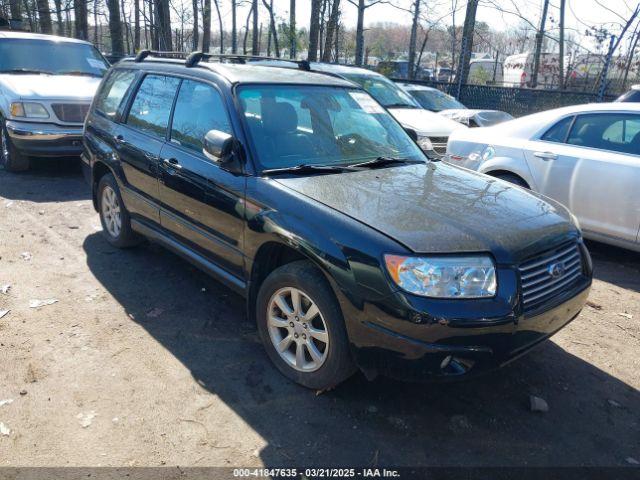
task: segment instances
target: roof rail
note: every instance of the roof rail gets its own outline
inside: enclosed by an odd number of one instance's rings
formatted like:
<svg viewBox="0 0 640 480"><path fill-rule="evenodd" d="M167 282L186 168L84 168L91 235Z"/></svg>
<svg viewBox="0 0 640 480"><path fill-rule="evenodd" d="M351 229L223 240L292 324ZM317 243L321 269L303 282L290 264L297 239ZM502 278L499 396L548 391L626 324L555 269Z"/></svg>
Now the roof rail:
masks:
<svg viewBox="0 0 640 480"><path fill-rule="evenodd" d="M288 62L296 64L300 70L310 71L311 70L309 62L306 60L296 60L273 57L254 55L226 54L213 54L196 51L188 55L185 62L185 65L190 68L197 66L201 61L215 58L221 61L227 60L232 62L244 64L251 60L262 60Z"/></svg>
<svg viewBox="0 0 640 480"><path fill-rule="evenodd" d="M140 50L133 60L137 63L144 61L147 57L170 58L185 58L187 54L183 52L164 51L144 50Z"/></svg>

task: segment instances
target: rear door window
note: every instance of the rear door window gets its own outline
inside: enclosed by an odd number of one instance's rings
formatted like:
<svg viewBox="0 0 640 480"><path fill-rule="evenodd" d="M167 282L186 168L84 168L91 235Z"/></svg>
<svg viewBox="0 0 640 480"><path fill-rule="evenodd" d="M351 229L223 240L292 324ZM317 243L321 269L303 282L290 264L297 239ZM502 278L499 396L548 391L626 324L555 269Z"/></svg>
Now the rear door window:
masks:
<svg viewBox="0 0 640 480"><path fill-rule="evenodd" d="M99 112L111 119L115 118L120 108L124 98L129 90L135 78L135 72L131 70L114 70L106 80L97 97L95 109Z"/></svg>
<svg viewBox="0 0 640 480"><path fill-rule="evenodd" d="M161 75L146 75L137 92L129 112L127 120L127 125L151 135L161 138L165 138L174 99L180 80L174 77L169 77Z"/></svg>
<svg viewBox="0 0 640 480"><path fill-rule="evenodd" d="M572 116L563 119L558 122L549 129L541 138L541 140L558 143L563 143L566 141L569 130L574 119L574 117Z"/></svg>
<svg viewBox="0 0 640 480"><path fill-rule="evenodd" d="M600 149L621 153L640 155L640 115L620 113L599 113L582 115L577 117L568 138L567 143L574 145Z"/></svg>

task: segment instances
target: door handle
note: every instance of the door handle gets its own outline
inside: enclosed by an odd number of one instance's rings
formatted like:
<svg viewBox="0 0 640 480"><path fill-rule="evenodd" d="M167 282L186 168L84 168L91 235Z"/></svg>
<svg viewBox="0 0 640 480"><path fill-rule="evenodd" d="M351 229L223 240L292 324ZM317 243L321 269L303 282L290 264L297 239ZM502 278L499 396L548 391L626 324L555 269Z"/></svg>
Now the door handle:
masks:
<svg viewBox="0 0 640 480"><path fill-rule="evenodd" d="M558 157L558 155L551 152L534 152L533 155L538 158L545 160L556 160Z"/></svg>
<svg viewBox="0 0 640 480"><path fill-rule="evenodd" d="M181 169L182 167L179 163L177 159L173 158L168 158L170 159L163 159L163 164L167 167L171 169Z"/></svg>
<svg viewBox="0 0 640 480"><path fill-rule="evenodd" d="M124 138L122 134L117 134L119 135L114 136L114 141L119 144L125 143L124 142Z"/></svg>

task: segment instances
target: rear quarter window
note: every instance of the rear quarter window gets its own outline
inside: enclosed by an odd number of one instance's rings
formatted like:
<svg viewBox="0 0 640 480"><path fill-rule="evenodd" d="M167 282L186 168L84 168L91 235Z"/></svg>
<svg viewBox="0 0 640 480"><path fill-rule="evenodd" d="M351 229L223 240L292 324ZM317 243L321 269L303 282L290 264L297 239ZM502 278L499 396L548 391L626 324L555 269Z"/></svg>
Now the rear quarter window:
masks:
<svg viewBox="0 0 640 480"><path fill-rule="evenodd" d="M105 81L97 96L95 106L95 110L111 119L115 118L121 107L123 100L127 94L136 76L135 72L131 70L114 70L109 75Z"/></svg>

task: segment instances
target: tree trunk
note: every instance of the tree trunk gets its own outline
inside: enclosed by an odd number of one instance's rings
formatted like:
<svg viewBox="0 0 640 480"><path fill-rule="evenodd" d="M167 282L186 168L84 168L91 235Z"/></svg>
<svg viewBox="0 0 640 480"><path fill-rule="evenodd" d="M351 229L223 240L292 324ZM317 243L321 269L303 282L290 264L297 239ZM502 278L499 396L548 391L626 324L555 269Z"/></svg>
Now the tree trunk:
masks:
<svg viewBox="0 0 640 480"><path fill-rule="evenodd" d="M50 12L48 0L37 0L38 15L40 24L40 29L42 33L48 34L52 34L52 25Z"/></svg>
<svg viewBox="0 0 640 480"><path fill-rule="evenodd" d="M630 69L634 56L635 51L638 45L640 38L640 30L635 35L635 39L632 39L632 41L624 73L622 85L622 89L626 91L626 86ZM637 26L636 28L637 30L640 26Z"/></svg>
<svg viewBox="0 0 640 480"><path fill-rule="evenodd" d="M549 3L549 0L544 0L542 14L540 22L540 27L536 35L536 39L533 62L533 67L530 85L532 89L537 86L538 76L539 71L542 46L545 30L545 26Z"/></svg>
<svg viewBox="0 0 640 480"><path fill-rule="evenodd" d="M273 41L274 49L276 57L280 57L280 53L278 39L277 34L275 17L273 9L273 0L270 0L270 3L267 3L267 0L262 0L264 5L267 9L270 17L270 37Z"/></svg>
<svg viewBox="0 0 640 480"><path fill-rule="evenodd" d="M559 32L559 87L561 90L565 88L565 64L564 60L565 50L565 12L566 0L560 0L560 5Z"/></svg>
<svg viewBox="0 0 640 480"><path fill-rule="evenodd" d="M111 40L111 50L113 55L123 55L124 52L123 43L122 24L120 18L120 9L118 0L107 0L107 5L109 13L109 28Z"/></svg>
<svg viewBox="0 0 640 480"><path fill-rule="evenodd" d="M87 7L86 0L74 0L73 2L75 25L75 37L79 39L88 40L88 30Z"/></svg>
<svg viewBox="0 0 640 480"><path fill-rule="evenodd" d="M340 0L333 0L333 2L329 20L327 24L325 42L322 58L322 62L331 62L332 53L340 14Z"/></svg>
<svg viewBox="0 0 640 480"><path fill-rule="evenodd" d="M253 4L250 9L246 18L245 29L243 41L243 54L246 55L248 50L247 49L247 44L249 28L249 23L252 15L253 9Z"/></svg>
<svg viewBox="0 0 640 480"><path fill-rule="evenodd" d="M358 12L357 16L356 39L355 64L359 66L363 64L364 48L364 14L366 9L365 0L358 0Z"/></svg>
<svg viewBox="0 0 640 480"><path fill-rule="evenodd" d="M218 21L219 26L220 38L220 54L224 54L225 53L224 48L224 34L221 14L219 6L219 0L214 0Z"/></svg>
<svg viewBox="0 0 640 480"><path fill-rule="evenodd" d="M209 52L210 48L211 36L211 0L204 0L203 5L202 18L203 28L202 51L205 52Z"/></svg>
<svg viewBox="0 0 640 480"><path fill-rule="evenodd" d="M193 32L192 48L195 52L198 50L199 40L199 31L198 8L198 0L192 0L193 20Z"/></svg>
<svg viewBox="0 0 640 480"><path fill-rule="evenodd" d="M290 0L289 23L290 58L295 60L296 56L297 45L296 22L296 0Z"/></svg>
<svg viewBox="0 0 640 480"><path fill-rule="evenodd" d="M471 55L473 50L473 44L477 9L479 0L468 0L462 35L461 46L461 52L459 58L457 73L458 98L460 94L460 87L467 83L469 71Z"/></svg>
<svg viewBox="0 0 640 480"><path fill-rule="evenodd" d="M137 52L140 50L141 42L140 15L140 0L134 0L134 51Z"/></svg>
<svg viewBox="0 0 640 480"><path fill-rule="evenodd" d="M317 61L319 33L320 12L322 0L312 0L309 34L309 38L308 61Z"/></svg>
<svg viewBox="0 0 640 480"><path fill-rule="evenodd" d="M124 0L121 0L121 6L120 4L123 25L124 29L125 37L125 51L127 54L130 53L130 41L129 32L125 8L125 5Z"/></svg>
<svg viewBox="0 0 640 480"><path fill-rule="evenodd" d="M408 75L409 79L415 78L416 66L416 55L417 33L418 26L420 13L420 0L415 0L414 7L414 11L411 29L410 38L409 50L408 55Z"/></svg>
<svg viewBox="0 0 640 480"><path fill-rule="evenodd" d="M172 35L170 18L169 1L167 0L155 0L154 8L156 21L158 49L162 51L172 51Z"/></svg>
<svg viewBox="0 0 640 480"><path fill-rule="evenodd" d="M62 1L60 0L54 0L54 2L56 9L57 36L58 35L63 36L65 35L65 31L63 19L62 14Z"/></svg>
<svg viewBox="0 0 640 480"><path fill-rule="evenodd" d="M259 48L259 38L260 36L258 22L259 18L258 5L258 0L253 0L252 5L253 17L252 40L252 55L260 55Z"/></svg>
<svg viewBox="0 0 640 480"><path fill-rule="evenodd" d="M231 7L232 23L231 42L231 46L232 54L237 54L237 9L236 0L231 0Z"/></svg>
<svg viewBox="0 0 640 480"><path fill-rule="evenodd" d="M21 0L10 0L9 2L11 19L15 19L18 20L22 19L22 13Z"/></svg>

